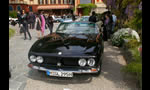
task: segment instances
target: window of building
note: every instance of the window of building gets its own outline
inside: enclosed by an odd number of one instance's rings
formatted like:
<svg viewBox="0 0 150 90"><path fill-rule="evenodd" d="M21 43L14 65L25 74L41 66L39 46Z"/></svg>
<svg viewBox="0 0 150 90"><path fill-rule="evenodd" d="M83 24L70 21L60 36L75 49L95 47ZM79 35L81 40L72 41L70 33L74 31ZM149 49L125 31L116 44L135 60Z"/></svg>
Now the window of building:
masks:
<svg viewBox="0 0 150 90"><path fill-rule="evenodd" d="M19 4L16 9L18 10L16 11L20 11L21 10L21 6Z"/></svg>
<svg viewBox="0 0 150 90"><path fill-rule="evenodd" d="M63 4L67 4L68 0L63 0Z"/></svg>
<svg viewBox="0 0 150 90"><path fill-rule="evenodd" d="M44 1L43 0L39 0L38 3L40 4L44 4Z"/></svg>
<svg viewBox="0 0 150 90"><path fill-rule="evenodd" d="M58 4L61 4L61 0L58 0Z"/></svg>
<svg viewBox="0 0 150 90"><path fill-rule="evenodd" d="M56 0L51 0L51 4L56 4Z"/></svg>
<svg viewBox="0 0 150 90"><path fill-rule="evenodd" d="M9 11L13 11L13 6L10 5L9 7Z"/></svg>
<svg viewBox="0 0 150 90"><path fill-rule="evenodd" d="M48 4L48 0L45 0L45 4Z"/></svg>
<svg viewBox="0 0 150 90"><path fill-rule="evenodd" d="M32 6L29 6L29 11L33 11L32 8Z"/></svg>
<svg viewBox="0 0 150 90"><path fill-rule="evenodd" d="M70 0L71 4L74 5L75 4L75 0Z"/></svg>
<svg viewBox="0 0 150 90"><path fill-rule="evenodd" d="M74 0L68 0L68 4L72 4L73 2L72 1Z"/></svg>
<svg viewBox="0 0 150 90"><path fill-rule="evenodd" d="M80 0L80 4L87 4L91 3L91 0Z"/></svg>

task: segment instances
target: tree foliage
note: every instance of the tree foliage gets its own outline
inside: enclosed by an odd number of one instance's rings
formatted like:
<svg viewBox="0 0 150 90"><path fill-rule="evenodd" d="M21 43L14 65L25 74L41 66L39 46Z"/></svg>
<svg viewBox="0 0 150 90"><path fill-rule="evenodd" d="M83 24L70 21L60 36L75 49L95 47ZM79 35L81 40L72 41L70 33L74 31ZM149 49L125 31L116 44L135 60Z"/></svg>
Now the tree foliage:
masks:
<svg viewBox="0 0 150 90"><path fill-rule="evenodd" d="M9 16L11 16L13 18L17 18L17 12L15 11L9 11Z"/></svg>
<svg viewBox="0 0 150 90"><path fill-rule="evenodd" d="M94 4L90 4L92 3L88 4L79 4L78 7L83 8L83 15L89 15L89 13L90 13L92 9L98 7Z"/></svg>

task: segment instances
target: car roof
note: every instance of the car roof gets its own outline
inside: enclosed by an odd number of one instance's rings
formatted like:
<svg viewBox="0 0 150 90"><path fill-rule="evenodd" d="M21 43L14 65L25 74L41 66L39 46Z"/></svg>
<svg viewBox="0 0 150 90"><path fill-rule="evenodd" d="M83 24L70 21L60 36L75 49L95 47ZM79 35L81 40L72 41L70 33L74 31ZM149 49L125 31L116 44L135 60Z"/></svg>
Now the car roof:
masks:
<svg viewBox="0 0 150 90"><path fill-rule="evenodd" d="M61 22L64 23L88 23L86 24L90 23L95 24L94 22L84 21L72 21L70 22Z"/></svg>

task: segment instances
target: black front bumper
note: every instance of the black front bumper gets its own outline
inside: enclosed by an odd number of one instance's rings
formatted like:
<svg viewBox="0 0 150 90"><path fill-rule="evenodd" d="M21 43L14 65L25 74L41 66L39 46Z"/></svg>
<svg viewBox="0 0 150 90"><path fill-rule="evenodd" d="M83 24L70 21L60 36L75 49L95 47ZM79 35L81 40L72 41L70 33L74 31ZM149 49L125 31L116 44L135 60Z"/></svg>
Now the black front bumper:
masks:
<svg viewBox="0 0 150 90"><path fill-rule="evenodd" d="M37 65L33 65L32 63L29 63L28 66L29 67L33 69L39 70L42 71L46 71L50 70L51 71L59 71L70 72L78 74L87 73L98 73L99 70L100 72L100 68L58 68L60 67L54 68L48 68Z"/></svg>

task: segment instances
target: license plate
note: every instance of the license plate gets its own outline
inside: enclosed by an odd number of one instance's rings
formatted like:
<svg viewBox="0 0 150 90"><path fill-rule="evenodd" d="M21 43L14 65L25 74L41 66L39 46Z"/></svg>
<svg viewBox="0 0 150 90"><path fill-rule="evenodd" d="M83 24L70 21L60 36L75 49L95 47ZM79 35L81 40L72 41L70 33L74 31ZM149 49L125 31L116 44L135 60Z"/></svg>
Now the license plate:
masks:
<svg viewBox="0 0 150 90"><path fill-rule="evenodd" d="M73 77L73 73L72 72L68 72L58 71L46 71L47 75L52 76L65 77Z"/></svg>

